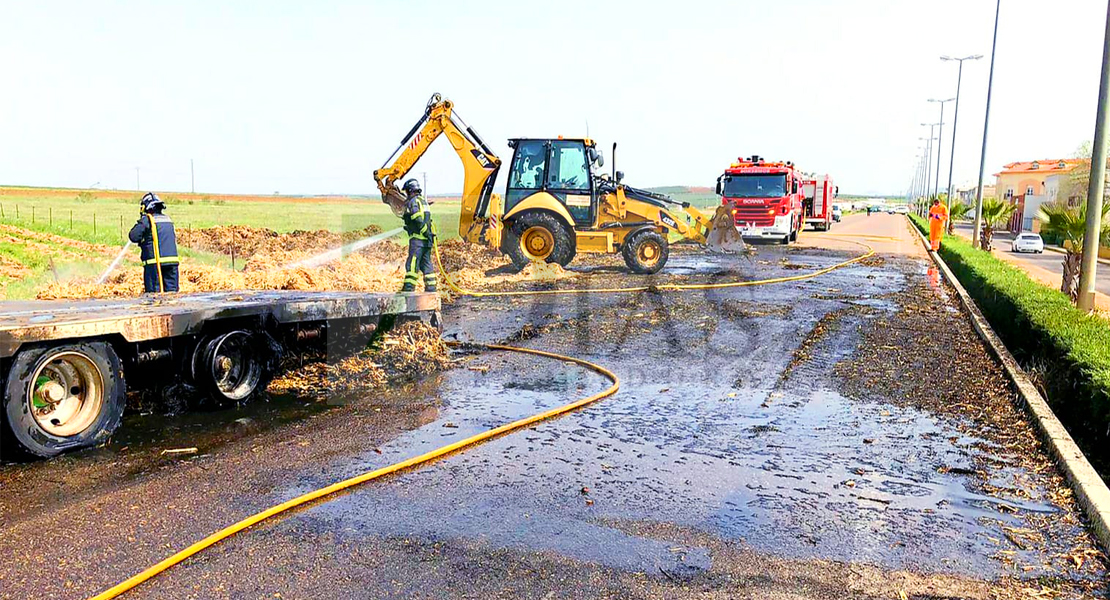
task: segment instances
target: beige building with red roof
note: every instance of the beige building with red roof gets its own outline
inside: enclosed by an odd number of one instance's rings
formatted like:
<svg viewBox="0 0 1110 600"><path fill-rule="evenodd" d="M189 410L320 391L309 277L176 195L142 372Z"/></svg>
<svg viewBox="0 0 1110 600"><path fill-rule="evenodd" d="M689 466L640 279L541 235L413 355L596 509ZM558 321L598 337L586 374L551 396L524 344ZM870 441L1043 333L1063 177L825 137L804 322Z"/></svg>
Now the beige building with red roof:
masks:
<svg viewBox="0 0 1110 600"><path fill-rule="evenodd" d="M1046 180L1052 176L1068 173L1083 163L1085 159L1043 159L1026 162L1015 162L1004 165L1003 171L993 174L996 178L996 190L1000 197L1005 198L1028 195L1047 195Z"/></svg>

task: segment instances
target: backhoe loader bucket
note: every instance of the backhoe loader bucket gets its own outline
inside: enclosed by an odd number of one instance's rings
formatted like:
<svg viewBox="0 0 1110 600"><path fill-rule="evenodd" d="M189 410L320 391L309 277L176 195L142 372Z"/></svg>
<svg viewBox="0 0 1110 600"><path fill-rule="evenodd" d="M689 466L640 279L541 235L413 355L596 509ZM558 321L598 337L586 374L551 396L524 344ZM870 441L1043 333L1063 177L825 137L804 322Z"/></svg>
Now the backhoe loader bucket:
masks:
<svg viewBox="0 0 1110 600"><path fill-rule="evenodd" d="M706 237L705 247L712 252L729 254L745 252L747 247L735 225L732 213L727 206L721 205L717 210L711 221Z"/></svg>
<svg viewBox="0 0 1110 600"><path fill-rule="evenodd" d="M382 201L390 207L395 216L400 217L403 215L404 207L408 197L399 189L394 185L382 192Z"/></svg>

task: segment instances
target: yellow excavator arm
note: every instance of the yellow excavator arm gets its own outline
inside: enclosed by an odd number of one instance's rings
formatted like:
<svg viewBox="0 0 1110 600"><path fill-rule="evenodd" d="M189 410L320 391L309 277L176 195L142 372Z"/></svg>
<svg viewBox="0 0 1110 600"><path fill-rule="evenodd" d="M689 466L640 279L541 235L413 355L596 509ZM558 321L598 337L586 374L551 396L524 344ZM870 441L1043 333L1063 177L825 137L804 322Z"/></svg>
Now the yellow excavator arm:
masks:
<svg viewBox="0 0 1110 600"><path fill-rule="evenodd" d="M501 230L501 197L492 193L501 161L489 148L473 129L466 125L455 111L453 103L437 93L431 97L422 116L401 142L399 146L381 168L373 172L383 200L399 215L405 198L398 185L439 136L444 133L464 165L464 180L459 225L459 235L470 242L486 244L494 248L499 247Z"/></svg>

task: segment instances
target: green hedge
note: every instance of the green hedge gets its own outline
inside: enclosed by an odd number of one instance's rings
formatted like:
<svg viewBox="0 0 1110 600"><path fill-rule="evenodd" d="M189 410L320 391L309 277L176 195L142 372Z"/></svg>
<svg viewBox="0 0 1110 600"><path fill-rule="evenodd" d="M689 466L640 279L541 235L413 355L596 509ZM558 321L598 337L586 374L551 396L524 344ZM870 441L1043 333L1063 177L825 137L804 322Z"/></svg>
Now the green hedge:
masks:
<svg viewBox="0 0 1110 600"><path fill-rule="evenodd" d="M1110 321L1087 314L1075 308L1065 294L1033 281L1024 272L985 252L975 249L964 239L946 235L942 241L940 255L976 302L984 315L1018 360L1029 370L1043 375L1043 380L1050 404L1089 457L1104 474L1110 472L1110 373ZM927 223L923 218L911 214L911 219L923 233L927 232Z"/></svg>

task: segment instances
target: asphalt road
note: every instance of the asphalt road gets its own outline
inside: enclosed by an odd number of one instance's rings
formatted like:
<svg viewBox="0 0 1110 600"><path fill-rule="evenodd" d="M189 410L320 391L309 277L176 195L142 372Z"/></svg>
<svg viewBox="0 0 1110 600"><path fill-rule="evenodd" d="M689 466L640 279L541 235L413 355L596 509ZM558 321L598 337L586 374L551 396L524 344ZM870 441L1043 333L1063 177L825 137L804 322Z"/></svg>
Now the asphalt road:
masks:
<svg viewBox="0 0 1110 600"><path fill-rule="evenodd" d="M997 232L994 237L994 253L1002 259L1024 267L1030 267L1033 274L1040 275L1040 279L1058 288L1063 270L1062 266L1064 255L1060 253L1047 250L1043 254L1017 253L1010 251L1010 242L1015 236L1008 232ZM1110 296L1110 265L1101 263L1097 265L1096 276L1096 291ZM970 238L973 228L970 223L958 223L954 226L958 232Z"/></svg>
<svg viewBox="0 0 1110 600"><path fill-rule="evenodd" d="M850 216L829 234L806 233L798 247L761 246L752 258L676 250L666 271L650 278L626 276L617 258L583 260L578 277L558 285L581 288L641 282L719 282L794 275L845 260L872 245L881 255L816 279L764 286L699 291L470 299L452 303L445 309L445 334L459 339L508 342L578 356L609 367L624 380L620 393L590 407L360 488L244 532L138 588L126 598L899 598L997 598L1047 589L1071 598L1097 593L1108 585L1106 559L1095 550L1060 476L1038 443L1000 369L973 333L949 290L937 282L900 216ZM285 397L234 410L176 417L129 415L120 436L106 446L50 461L0 466L0 599L81 598L100 591L228 523L298 494L605 388L606 381L577 367L529 356L484 353L459 357L460 367L403 388L323 406ZM196 445L197 455L161 455L162 449Z"/></svg>

